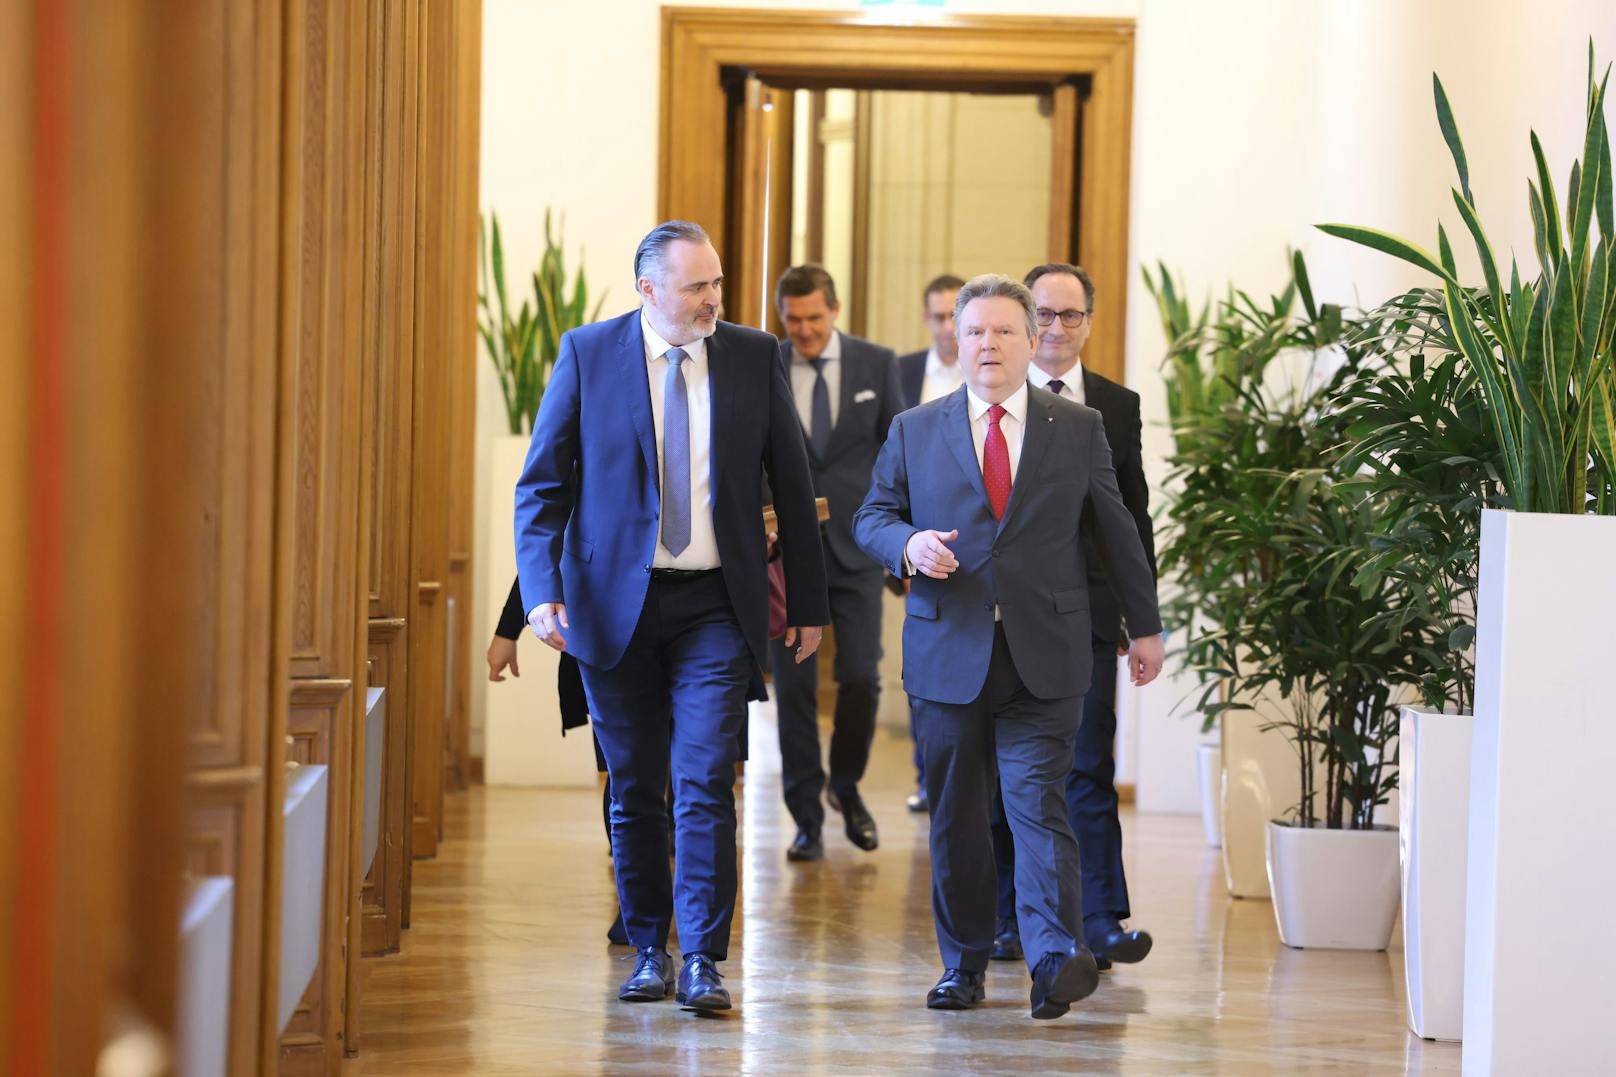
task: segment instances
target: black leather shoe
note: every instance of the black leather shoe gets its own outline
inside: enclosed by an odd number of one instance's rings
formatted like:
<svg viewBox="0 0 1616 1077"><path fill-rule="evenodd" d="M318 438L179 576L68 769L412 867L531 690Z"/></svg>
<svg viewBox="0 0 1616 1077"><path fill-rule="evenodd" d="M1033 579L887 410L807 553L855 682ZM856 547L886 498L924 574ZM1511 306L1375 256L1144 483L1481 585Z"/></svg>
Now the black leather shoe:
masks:
<svg viewBox="0 0 1616 1077"><path fill-rule="evenodd" d="M1053 1019L1068 1012L1070 1005L1092 994L1098 985L1098 970L1093 955L1085 948L1074 954L1054 952L1045 954L1035 968L1030 996L1032 1017L1038 1019Z"/></svg>
<svg viewBox="0 0 1616 1077"><path fill-rule="evenodd" d="M999 931L995 935L989 959L997 961L1017 961L1022 959L1024 954L1019 935L1018 923L1012 921L1001 923Z"/></svg>
<svg viewBox="0 0 1616 1077"><path fill-rule="evenodd" d="M929 798L923 787L906 798L906 809L912 813L929 813Z"/></svg>
<svg viewBox="0 0 1616 1077"><path fill-rule="evenodd" d="M947 969L935 986L928 992L926 1004L930 1009L959 1010L971 1008L985 999L984 973L967 971L959 969Z"/></svg>
<svg viewBox="0 0 1616 1077"><path fill-rule="evenodd" d="M666 951L657 947L644 947L639 950L634 971L620 986L619 999L626 1001L657 1001L663 999L672 987L674 979L671 958Z"/></svg>
<svg viewBox="0 0 1616 1077"><path fill-rule="evenodd" d="M1085 924L1086 942L1098 961L1105 961L1100 967L1107 968L1113 963L1133 964L1142 961L1152 949L1153 939L1146 930L1124 930L1116 920L1105 920L1095 924Z"/></svg>
<svg viewBox="0 0 1616 1077"><path fill-rule="evenodd" d="M840 796L838 809L843 815L846 835L853 844L864 851L874 851L878 846L879 842L876 824L857 791L853 791Z"/></svg>
<svg viewBox="0 0 1616 1077"><path fill-rule="evenodd" d="M711 958L702 953L685 954L684 964L679 976L676 1001L685 1010L706 1012L731 1009L732 1004L729 992L721 985L722 978Z"/></svg>
<svg viewBox="0 0 1616 1077"><path fill-rule="evenodd" d="M801 828L786 853L788 860L797 862L816 861L824 857L824 849L819 834Z"/></svg>
<svg viewBox="0 0 1616 1077"><path fill-rule="evenodd" d="M630 944L626 931L621 911L620 909L607 934L609 943L613 945L626 946Z"/></svg>

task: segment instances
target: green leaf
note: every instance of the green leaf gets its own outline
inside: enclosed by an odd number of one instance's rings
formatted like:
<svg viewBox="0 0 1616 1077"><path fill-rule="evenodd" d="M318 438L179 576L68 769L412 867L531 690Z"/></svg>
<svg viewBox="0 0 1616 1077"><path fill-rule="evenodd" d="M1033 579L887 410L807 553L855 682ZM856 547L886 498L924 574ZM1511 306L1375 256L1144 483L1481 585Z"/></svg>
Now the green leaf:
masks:
<svg viewBox="0 0 1616 1077"><path fill-rule="evenodd" d="M1453 158L1460 181L1464 199L1474 205L1469 185L1468 168L1465 154L1449 101L1440 79L1433 72L1433 86L1439 126Z"/></svg>
<svg viewBox="0 0 1616 1077"><path fill-rule="evenodd" d="M1547 258L1542 261L1542 268L1546 271L1562 257L1563 246L1560 231L1560 211L1555 197L1553 182L1541 144L1536 132L1532 130L1530 137L1538 177L1536 189L1541 199L1541 209L1544 225L1544 235L1539 258L1546 252Z"/></svg>
<svg viewBox="0 0 1616 1077"><path fill-rule="evenodd" d="M1427 251L1415 244L1385 232L1365 227L1339 224L1319 224L1318 228L1327 234L1366 246L1394 256L1441 277L1445 281L1457 282L1453 276Z"/></svg>

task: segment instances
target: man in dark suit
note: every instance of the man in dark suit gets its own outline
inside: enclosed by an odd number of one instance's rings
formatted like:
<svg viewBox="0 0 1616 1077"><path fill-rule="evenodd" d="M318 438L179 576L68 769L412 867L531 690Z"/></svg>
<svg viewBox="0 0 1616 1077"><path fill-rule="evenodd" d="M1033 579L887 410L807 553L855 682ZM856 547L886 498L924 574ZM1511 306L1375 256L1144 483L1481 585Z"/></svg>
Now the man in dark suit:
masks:
<svg viewBox="0 0 1616 1077"><path fill-rule="evenodd" d="M1076 738L1073 766L1065 784L1069 819L1081 850L1085 939L1103 969L1115 962L1134 963L1147 957L1153 942L1149 932L1122 927L1130 915L1115 785L1116 655L1127 652L1117 600L1091 557L1089 584L1094 677L1084 701L1084 717ZM1035 385L1101 412L1122 500L1134 522L1154 579L1156 568L1148 489L1142 466L1140 402L1137 394L1085 368L1080 361L1092 327L1095 291L1089 273L1075 265L1056 263L1036 266L1024 279L1034 298L1040 337L1028 378ZM1015 896L1015 848L1002 809L996 804L994 836L999 883L998 922L993 957L998 960L1020 959Z"/></svg>
<svg viewBox="0 0 1616 1077"><path fill-rule="evenodd" d="M924 323L933 343L928 348L901 356L897 360L906 409L950 394L964 382L958 363L958 343L954 330L954 304L964 280L952 274L943 274L930 281L923 292ZM925 812L930 809L925 787L923 759L917 737L915 743L916 791L907 797L906 806L910 812ZM914 736L914 718L911 708L911 735Z"/></svg>
<svg viewBox="0 0 1616 1077"><path fill-rule="evenodd" d="M715 965L726 956L736 889L734 773L749 681L766 654L768 591L761 491L766 472L772 486L786 571L790 659L811 657L828 617L823 560L803 443L772 336L717 320L723 274L718 256L699 225L677 221L661 224L642 241L634 258L641 310L566 333L539 410L525 467L516 491L515 532L520 585L529 624L541 640L576 657L609 773L614 857L625 929L639 956L618 997L632 1001L660 1000L673 988L673 965L665 947L675 918L684 959L675 995L687 1010L729 1009L731 1001ZM670 879L664 794L671 775L675 801L677 876Z"/></svg>
<svg viewBox="0 0 1616 1077"><path fill-rule="evenodd" d="M955 318L966 385L955 393L899 415L879 458L870 491L854 522L859 543L894 573L913 577L904 630L904 684L915 703L932 811L930 834L934 912L944 974L928 995L928 1007L966 1009L980 1001L994 933L995 887L989 820L995 762L1015 844L1020 933L1032 978L1032 1017L1054 1018L1094 990L1099 978L1094 957L1083 943L1080 870L1063 794L1091 670L1087 536L1131 628L1130 664L1134 683L1147 684L1161 669L1162 645L1153 578L1135 526L1120 497L1099 414L1026 383L1037 329L1033 297L1021 283L997 274L974 278L959 293Z"/></svg>
<svg viewBox="0 0 1616 1077"><path fill-rule="evenodd" d="M824 527L831 620L835 634L834 677L837 687L829 760L828 800L842 813L846 835L855 846L870 852L878 846L877 827L857 788L867 766L875 729L880 689L882 570L854 543L851 519L868 489L871 470L894 416L904 408L893 351L838 331L839 304L833 279L823 267L811 264L789 268L776 284L775 302L787 336L778 353L806 441L815 492L828 500L829 518ZM819 743L817 658L796 665L778 641L773 652L784 798L799 830L786 855L793 861L818 860L824 855L822 836L826 783Z"/></svg>

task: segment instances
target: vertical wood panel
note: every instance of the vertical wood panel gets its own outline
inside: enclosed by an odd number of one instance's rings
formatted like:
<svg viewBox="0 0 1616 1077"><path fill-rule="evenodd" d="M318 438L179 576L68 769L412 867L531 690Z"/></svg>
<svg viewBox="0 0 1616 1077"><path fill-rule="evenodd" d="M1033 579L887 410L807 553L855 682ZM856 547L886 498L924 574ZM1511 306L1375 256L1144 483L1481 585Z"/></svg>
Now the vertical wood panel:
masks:
<svg viewBox="0 0 1616 1077"><path fill-rule="evenodd" d="M1051 128L1052 146L1049 194L1048 259L1054 262L1073 262L1076 247L1074 236L1077 213L1077 160L1079 149L1079 104L1077 87L1069 82L1054 87L1051 105Z"/></svg>

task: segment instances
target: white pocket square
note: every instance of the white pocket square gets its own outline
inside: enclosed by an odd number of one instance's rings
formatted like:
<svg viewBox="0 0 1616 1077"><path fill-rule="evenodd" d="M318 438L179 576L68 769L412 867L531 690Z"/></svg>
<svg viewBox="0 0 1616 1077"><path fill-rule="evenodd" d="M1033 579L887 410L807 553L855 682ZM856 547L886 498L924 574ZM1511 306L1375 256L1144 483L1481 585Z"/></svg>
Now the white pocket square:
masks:
<svg viewBox="0 0 1616 1077"><path fill-rule="evenodd" d="M863 403L875 399L877 395L876 391L871 389L865 389L856 393L854 399L854 403Z"/></svg>

